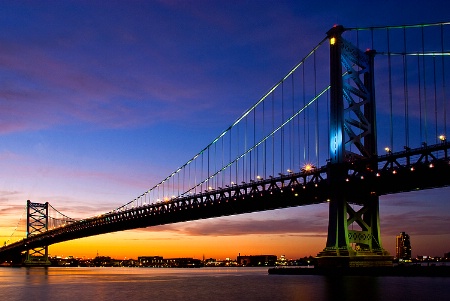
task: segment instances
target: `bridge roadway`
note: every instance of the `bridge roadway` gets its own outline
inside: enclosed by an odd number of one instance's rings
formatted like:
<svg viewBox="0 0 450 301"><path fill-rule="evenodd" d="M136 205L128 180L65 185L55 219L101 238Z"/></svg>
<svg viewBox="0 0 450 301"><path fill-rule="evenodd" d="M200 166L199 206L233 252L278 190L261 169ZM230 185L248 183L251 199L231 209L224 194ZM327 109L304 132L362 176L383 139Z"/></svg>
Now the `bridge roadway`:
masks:
<svg viewBox="0 0 450 301"><path fill-rule="evenodd" d="M328 165L308 171L288 174L216 190L174 199L164 202L146 205L122 211L106 213L96 217L84 219L31 237L0 248L0 259L4 260L28 249L85 237L119 231L187 221L298 206L302 206L327 202L334 198L332 191L337 191L351 203L362 205L369 195L383 195L450 186L450 163L448 155L450 144L445 141L439 144L378 156L372 159L363 159L355 160L351 163L343 163L339 168L345 176L337 181L333 180L333 188L328 180L332 166ZM338 186L339 190L332 190Z"/></svg>

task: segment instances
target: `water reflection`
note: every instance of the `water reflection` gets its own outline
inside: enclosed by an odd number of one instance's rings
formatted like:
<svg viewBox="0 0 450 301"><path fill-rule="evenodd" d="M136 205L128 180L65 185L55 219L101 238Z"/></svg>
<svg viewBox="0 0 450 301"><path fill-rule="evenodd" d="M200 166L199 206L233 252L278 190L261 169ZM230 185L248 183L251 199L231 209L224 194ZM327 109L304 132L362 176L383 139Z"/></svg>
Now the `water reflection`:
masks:
<svg viewBox="0 0 450 301"><path fill-rule="evenodd" d="M56 300L73 301L96 300L173 300L194 301L248 300L349 300L367 301L376 300L424 300L432 297L434 301L447 300L450 293L449 278L417 277L378 277L338 276L268 275L266 268L215 268L181 269L123 268L50 268L0 268L1 292L2 300L42 300L49 301Z"/></svg>
<svg viewBox="0 0 450 301"><path fill-rule="evenodd" d="M363 300L368 301L377 300L381 300L379 294L380 290L378 278L377 277L361 276L323 276L325 284L325 291L327 292L327 296L326 296L328 300L335 300L338 296L341 300L352 301L359 301Z"/></svg>

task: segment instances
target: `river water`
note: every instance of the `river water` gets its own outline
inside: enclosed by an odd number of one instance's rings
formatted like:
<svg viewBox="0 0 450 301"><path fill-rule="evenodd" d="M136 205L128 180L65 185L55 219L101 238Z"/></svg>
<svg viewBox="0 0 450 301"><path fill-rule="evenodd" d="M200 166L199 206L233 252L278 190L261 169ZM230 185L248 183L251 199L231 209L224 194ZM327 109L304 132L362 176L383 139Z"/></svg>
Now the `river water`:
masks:
<svg viewBox="0 0 450 301"><path fill-rule="evenodd" d="M381 300L430 300L434 301L450 300L450 278L430 277L368 277L346 276L337 277L290 275L269 275L266 268L208 268L186 269L128 268L71 268L60 267L38 268L6 268L0 268L0 300L44 300L49 301L54 300L63 301L104 300L112 301L121 300L187 300L206 300L210 301L229 300L356 300L360 301Z"/></svg>

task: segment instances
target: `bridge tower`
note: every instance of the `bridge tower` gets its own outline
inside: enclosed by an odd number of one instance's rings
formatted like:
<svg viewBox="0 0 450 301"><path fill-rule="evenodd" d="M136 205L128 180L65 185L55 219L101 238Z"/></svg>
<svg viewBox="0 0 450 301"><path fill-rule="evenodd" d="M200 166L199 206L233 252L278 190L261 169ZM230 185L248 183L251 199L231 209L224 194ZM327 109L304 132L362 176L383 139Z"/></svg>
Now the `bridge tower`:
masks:
<svg viewBox="0 0 450 301"><path fill-rule="evenodd" d="M34 203L27 199L27 239L34 235L42 233L48 231L48 209L49 205L48 202L44 203ZM24 265L31 266L47 266L51 264L48 258L48 246L44 246L40 247L32 248L27 250Z"/></svg>
<svg viewBox="0 0 450 301"><path fill-rule="evenodd" d="M340 36L346 30L341 26L335 26L327 32L330 43L330 136L329 146L330 156L327 178L331 187L329 205L329 220L327 241L325 249L318 254L318 265L325 267L392 266L392 258L382 247L380 234L379 211L379 197L375 195L368 195L356 201L353 197L350 204L348 197L348 192L342 191L350 168L350 159L363 158L369 159L377 155L377 146L375 104L374 77L373 66L375 51L371 50L363 52ZM377 171L377 163L369 163L366 167Z"/></svg>

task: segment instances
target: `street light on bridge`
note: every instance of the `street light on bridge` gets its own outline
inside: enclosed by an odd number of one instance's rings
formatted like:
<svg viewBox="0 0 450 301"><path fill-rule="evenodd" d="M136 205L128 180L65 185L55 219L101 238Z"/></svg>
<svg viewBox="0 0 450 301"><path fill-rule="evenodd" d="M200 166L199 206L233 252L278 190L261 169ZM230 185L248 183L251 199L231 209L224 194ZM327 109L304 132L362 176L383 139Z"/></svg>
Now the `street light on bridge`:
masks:
<svg viewBox="0 0 450 301"><path fill-rule="evenodd" d="M304 165L301 170L303 172L308 172L312 171L315 167L313 164L309 163L308 163Z"/></svg>

